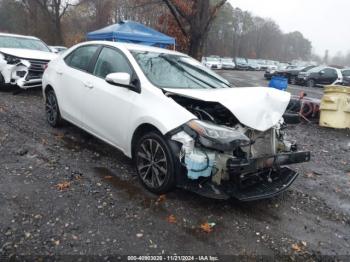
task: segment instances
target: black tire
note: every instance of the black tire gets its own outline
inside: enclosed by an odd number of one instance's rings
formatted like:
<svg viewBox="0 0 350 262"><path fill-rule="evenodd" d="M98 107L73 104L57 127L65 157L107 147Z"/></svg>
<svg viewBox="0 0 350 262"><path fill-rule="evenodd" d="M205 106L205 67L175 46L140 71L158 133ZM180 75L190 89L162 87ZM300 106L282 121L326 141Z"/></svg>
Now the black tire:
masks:
<svg viewBox="0 0 350 262"><path fill-rule="evenodd" d="M286 112L283 116L284 120L286 124L299 124L301 121L299 114L292 112Z"/></svg>
<svg viewBox="0 0 350 262"><path fill-rule="evenodd" d="M0 91L5 89L5 81L1 73L0 74Z"/></svg>
<svg viewBox="0 0 350 262"><path fill-rule="evenodd" d="M313 79L309 79L308 81L307 79L306 86L309 87L315 87L315 81Z"/></svg>
<svg viewBox="0 0 350 262"><path fill-rule="evenodd" d="M297 83L296 78L295 76L291 76L290 79L290 84L295 85L296 85L296 81Z"/></svg>
<svg viewBox="0 0 350 262"><path fill-rule="evenodd" d="M45 106L46 116L47 121L51 126L56 128L57 127L61 126L63 120L62 120L60 112L57 98L55 94L54 90L51 89L46 92Z"/></svg>
<svg viewBox="0 0 350 262"><path fill-rule="evenodd" d="M176 170L174 158L172 151L169 145L162 135L153 131L146 134L139 139L136 145L134 153L134 158L139 179L142 185L151 192L158 194L164 194L173 190L176 185Z"/></svg>

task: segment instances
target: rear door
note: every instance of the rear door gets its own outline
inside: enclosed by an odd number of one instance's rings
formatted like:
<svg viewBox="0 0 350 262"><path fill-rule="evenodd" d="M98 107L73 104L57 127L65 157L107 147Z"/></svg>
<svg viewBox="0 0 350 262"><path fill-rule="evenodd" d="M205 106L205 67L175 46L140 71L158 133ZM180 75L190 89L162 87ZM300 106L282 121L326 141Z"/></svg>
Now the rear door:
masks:
<svg viewBox="0 0 350 262"><path fill-rule="evenodd" d="M335 82L338 78L338 75L336 70L332 68L326 68L323 70L321 70L325 73L321 76L320 80L322 81L321 84L331 84Z"/></svg>
<svg viewBox="0 0 350 262"><path fill-rule="evenodd" d="M99 137L123 150L125 146L125 138L128 131L128 125L130 118L130 111L134 102L139 94L124 87L112 85L106 82L105 79L108 74L121 72L130 74L132 79L136 79L136 75L129 61L122 51L114 47L103 47L96 61L93 72L92 88L87 92L84 104L84 121L92 132Z"/></svg>
<svg viewBox="0 0 350 262"><path fill-rule="evenodd" d="M66 57L64 59L63 65L57 68L58 80L59 84L59 101L61 112L64 118L83 127L85 127L82 116L82 109L84 102L84 96L88 87L89 89L87 80L90 76L89 70L90 70L92 60L99 50L99 45L86 45L88 46L83 46L76 49Z"/></svg>

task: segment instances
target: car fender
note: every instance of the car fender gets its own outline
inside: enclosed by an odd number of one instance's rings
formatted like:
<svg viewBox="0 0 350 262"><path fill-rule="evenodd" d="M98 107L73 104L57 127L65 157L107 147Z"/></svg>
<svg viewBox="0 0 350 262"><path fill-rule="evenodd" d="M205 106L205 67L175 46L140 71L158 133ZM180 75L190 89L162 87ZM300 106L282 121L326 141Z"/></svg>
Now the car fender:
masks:
<svg viewBox="0 0 350 262"><path fill-rule="evenodd" d="M132 140L135 132L141 125L150 124L156 128L164 135L186 123L189 121L198 118L191 113L172 99L168 97L160 89L156 90L145 90L145 87L142 94L134 103L133 107L129 115L133 116L130 120L128 130L126 133L123 147L126 155L131 157L132 151Z"/></svg>

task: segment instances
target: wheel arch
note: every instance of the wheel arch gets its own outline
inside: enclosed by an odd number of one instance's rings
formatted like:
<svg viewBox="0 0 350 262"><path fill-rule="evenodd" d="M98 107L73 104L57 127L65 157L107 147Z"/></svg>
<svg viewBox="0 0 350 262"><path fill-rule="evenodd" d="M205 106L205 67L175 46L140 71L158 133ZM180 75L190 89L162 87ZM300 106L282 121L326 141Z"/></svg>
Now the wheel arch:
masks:
<svg viewBox="0 0 350 262"><path fill-rule="evenodd" d="M149 132L156 132L160 134L161 135L163 135L161 131L155 126L151 124L147 123L143 123L136 128L132 136L131 143L131 154L132 160L134 157L134 153L137 141L145 134Z"/></svg>
<svg viewBox="0 0 350 262"><path fill-rule="evenodd" d="M46 95L48 91L52 90L55 91L53 87L49 84L47 84L43 89L43 93L44 99L46 99Z"/></svg>

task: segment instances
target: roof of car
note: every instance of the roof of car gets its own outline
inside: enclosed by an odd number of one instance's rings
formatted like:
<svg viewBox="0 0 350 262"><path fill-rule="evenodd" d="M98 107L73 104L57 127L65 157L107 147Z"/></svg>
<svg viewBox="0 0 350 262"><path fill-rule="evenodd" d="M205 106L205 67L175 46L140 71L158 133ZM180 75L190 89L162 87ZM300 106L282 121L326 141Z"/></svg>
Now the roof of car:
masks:
<svg viewBox="0 0 350 262"><path fill-rule="evenodd" d="M184 56L185 54L175 51L169 50L164 48L160 48L156 47L143 45L139 44L135 44L118 42L104 41L90 41L82 43L82 45L87 44L101 44L105 45L114 46L118 48L125 48L129 50L130 51L140 51L162 53L177 55L181 55Z"/></svg>
<svg viewBox="0 0 350 262"><path fill-rule="evenodd" d="M23 38L32 39L38 40L38 38L33 36L20 35L16 34L2 33L0 33L0 36L4 36L15 37L19 37Z"/></svg>

